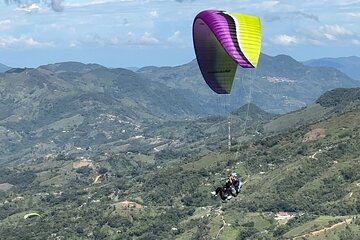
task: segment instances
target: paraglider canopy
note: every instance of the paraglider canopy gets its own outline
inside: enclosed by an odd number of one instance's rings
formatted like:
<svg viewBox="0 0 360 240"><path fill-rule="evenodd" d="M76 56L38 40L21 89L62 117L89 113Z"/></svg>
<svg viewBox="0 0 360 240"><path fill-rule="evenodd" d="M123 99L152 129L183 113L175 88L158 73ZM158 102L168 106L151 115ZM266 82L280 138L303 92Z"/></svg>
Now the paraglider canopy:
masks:
<svg viewBox="0 0 360 240"><path fill-rule="evenodd" d="M29 213L25 215L24 214L24 219L26 219L36 217L40 217L40 214L33 212L35 213Z"/></svg>
<svg viewBox="0 0 360 240"><path fill-rule="evenodd" d="M96 176L93 183L97 183L99 180L101 176L102 175L97 175L99 176Z"/></svg>
<svg viewBox="0 0 360 240"><path fill-rule="evenodd" d="M224 11L210 10L206 10L201 12L195 17L193 25L193 39L196 56L201 72L206 82L213 91L219 94L230 94L233 81L236 72L237 64L244 68L256 68L260 54L261 36L261 30L260 19L255 16L246 15L238 13L228 13Z"/></svg>

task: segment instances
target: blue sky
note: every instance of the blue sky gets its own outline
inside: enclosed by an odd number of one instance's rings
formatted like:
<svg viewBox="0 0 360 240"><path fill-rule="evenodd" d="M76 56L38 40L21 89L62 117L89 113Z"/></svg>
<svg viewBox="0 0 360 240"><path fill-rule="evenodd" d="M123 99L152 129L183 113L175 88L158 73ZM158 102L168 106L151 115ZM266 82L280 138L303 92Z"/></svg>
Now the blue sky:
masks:
<svg viewBox="0 0 360 240"><path fill-rule="evenodd" d="M259 16L262 23L262 52L270 55L287 54L301 61L315 58L360 55L360 0L272 0L266 1L252 0L110 0L9 0L0 2L0 63L15 67L36 67L44 64L68 61L78 61L86 63L98 63L107 67L154 66L172 66L184 64L195 58L192 42L192 22L197 13L206 9L218 9L230 12L240 12Z"/></svg>

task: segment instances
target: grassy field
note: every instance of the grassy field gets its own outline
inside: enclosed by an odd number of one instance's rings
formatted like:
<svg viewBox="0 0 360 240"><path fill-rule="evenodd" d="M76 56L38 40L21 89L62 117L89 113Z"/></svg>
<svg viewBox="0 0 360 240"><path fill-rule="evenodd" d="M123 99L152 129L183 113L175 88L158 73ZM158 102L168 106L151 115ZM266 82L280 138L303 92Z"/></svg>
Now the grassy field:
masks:
<svg viewBox="0 0 360 240"><path fill-rule="evenodd" d="M308 122L318 120L322 118L327 112L331 111L331 109L329 108L325 108L319 105L320 104L315 104L301 110L290 113L282 116L266 124L265 123L264 129L266 133L283 131L290 128L297 126L302 125Z"/></svg>
<svg viewBox="0 0 360 240"><path fill-rule="evenodd" d="M227 155L223 154L219 154L213 153L214 154L209 154L203 157L196 161L183 165L184 170L197 170L205 168L209 168L218 162L220 163L225 161Z"/></svg>
<svg viewBox="0 0 360 240"><path fill-rule="evenodd" d="M344 237L344 233L350 231L348 230L349 228L351 232L355 234L360 234L360 231L358 226L354 224L343 224L343 225L327 231L319 235L315 236L310 236L306 239L311 240L337 240L341 239L340 236L343 235L342 239L347 239L345 234L345 236ZM359 239L357 238L351 238L354 239Z"/></svg>
<svg viewBox="0 0 360 240"><path fill-rule="evenodd" d="M352 216L335 216L337 217L329 216L319 216L319 217L302 225L291 230L285 234L284 233L284 237L288 238L292 238L297 236L301 236L319 230L321 230L327 227L330 227L335 224L352 218ZM337 227L332 228L335 230L336 228Z"/></svg>

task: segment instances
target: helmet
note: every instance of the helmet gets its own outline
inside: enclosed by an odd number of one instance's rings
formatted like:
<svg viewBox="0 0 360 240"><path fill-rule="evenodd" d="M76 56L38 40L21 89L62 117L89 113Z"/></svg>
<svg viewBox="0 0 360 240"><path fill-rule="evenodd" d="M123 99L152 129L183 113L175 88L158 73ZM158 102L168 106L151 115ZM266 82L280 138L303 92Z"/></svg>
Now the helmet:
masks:
<svg viewBox="0 0 360 240"><path fill-rule="evenodd" d="M237 177L237 173L232 173L231 176Z"/></svg>

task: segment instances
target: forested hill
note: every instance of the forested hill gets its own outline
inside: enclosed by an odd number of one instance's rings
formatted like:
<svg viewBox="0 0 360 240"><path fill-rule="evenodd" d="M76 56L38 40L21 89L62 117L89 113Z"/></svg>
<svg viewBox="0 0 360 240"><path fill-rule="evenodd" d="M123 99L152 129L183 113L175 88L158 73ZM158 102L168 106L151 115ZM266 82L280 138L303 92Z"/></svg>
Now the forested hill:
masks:
<svg viewBox="0 0 360 240"><path fill-rule="evenodd" d="M310 105L305 108L295 111L279 117L273 121L269 122L264 126L265 132L271 132L288 131L289 129L296 128L318 122L328 118L337 116L340 114L348 112L358 108L360 100L360 93L359 88L351 88L349 89L335 89L327 92L322 95L316 100L314 104Z"/></svg>
<svg viewBox="0 0 360 240"><path fill-rule="evenodd" d="M191 117L206 113L202 108L201 104L194 102L179 91L157 82L152 81L126 69L110 69L94 64L84 64L71 62L42 66L35 69L24 68L20 69L11 69L4 73L0 74L0 93L2 100L0 104L0 128L2 133L0 137L1 153L0 161L11 160L25 160L49 154L57 154L63 151L70 152L91 147L100 148L110 142L116 142L136 136L144 124L151 124L168 119Z"/></svg>
<svg viewBox="0 0 360 240"><path fill-rule="evenodd" d="M320 68L308 67L285 55L273 57L261 54L259 69L252 70L239 68L232 93L226 96L213 93L205 83L195 61L181 66L160 68L148 67L140 69L136 72L120 68L110 69L97 64L85 64L74 62L68 62L46 65L35 68L14 68L0 74L0 92L2 100L0 104L0 143L0 162L21 162L48 155L53 156L61 153L93 156L101 152L132 151L149 152L156 146L157 137L164 138L163 145L169 144L167 136L172 132L159 136L153 134L161 131L157 126L171 122L181 121L184 125L187 121L211 115L226 115L251 102L267 112L278 113L297 109L311 103L326 90L341 87L358 86L360 82L351 79L337 70ZM226 124L215 124L215 132L224 131ZM197 139L196 131L191 127L193 136ZM239 124L232 128L235 130L243 125ZM145 141L141 138L148 132ZM210 139L214 138L209 131ZM211 140L214 144L217 140Z"/></svg>
<svg viewBox="0 0 360 240"><path fill-rule="evenodd" d="M265 54L261 54L257 69L243 69L239 67L234 82L233 89L229 97L230 107L228 108L232 111L247 103L249 99L263 110L275 113L284 113L298 109L314 102L320 95L329 90L342 87L359 87L360 83L334 68L312 67L305 65L286 55L270 56ZM217 112L219 97L215 96L204 82L195 59L189 63L174 67L143 67L136 72L174 88L185 90L197 98L207 101L207 108L213 112Z"/></svg>
<svg viewBox="0 0 360 240"><path fill-rule="evenodd" d="M251 104L243 107L228 118L220 116L192 120L167 122L153 128L155 135L164 137L154 138L150 142L156 146L152 152L136 151L130 148L125 152L104 153L94 157L63 155L36 159L14 167L3 167L0 171L0 235L8 239L30 238L35 235L40 239L187 239L245 239L249 240L264 239L359 239L360 187L360 126L360 110L359 93L358 89L338 89L322 95L316 103L297 111L281 116L269 115ZM217 186L222 186L228 169L238 173L243 184L240 195L225 203L210 194ZM249 118L255 120L257 115L262 120L255 123L249 122L247 131L235 130L238 134L233 138L230 152L227 147L227 124L229 120L233 125L242 124ZM33 212L39 213L40 217L24 219L25 214ZM146 141L149 135L143 134L132 141ZM210 144L215 134L218 145ZM168 142L164 143L165 135Z"/></svg>
<svg viewBox="0 0 360 240"><path fill-rule="evenodd" d="M355 105L359 103L360 101L360 88L355 88L357 89L335 89L331 91L327 92L321 96L319 98L316 102L325 107L333 107L337 106L345 108L349 105L355 104Z"/></svg>

